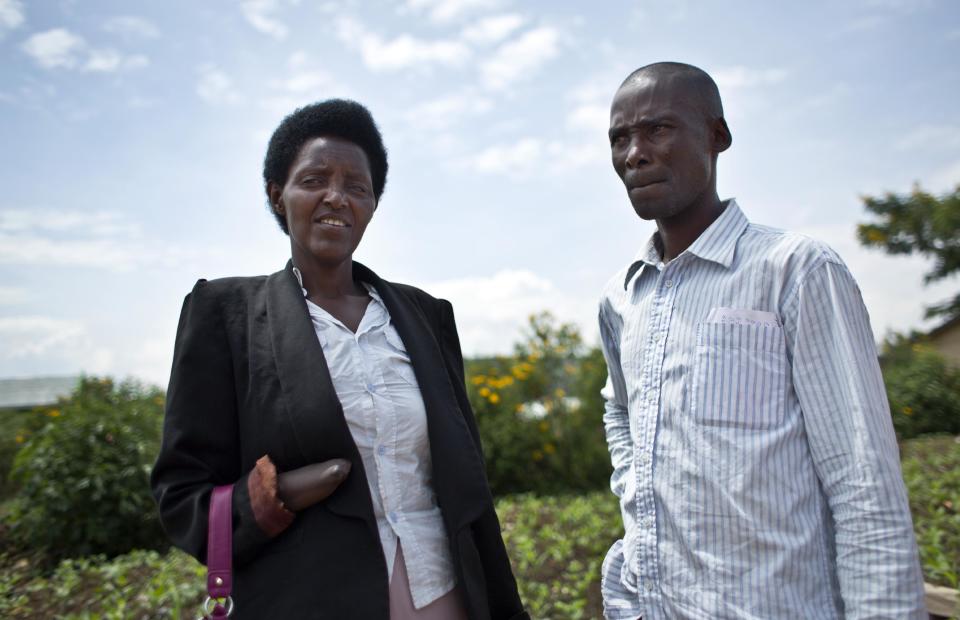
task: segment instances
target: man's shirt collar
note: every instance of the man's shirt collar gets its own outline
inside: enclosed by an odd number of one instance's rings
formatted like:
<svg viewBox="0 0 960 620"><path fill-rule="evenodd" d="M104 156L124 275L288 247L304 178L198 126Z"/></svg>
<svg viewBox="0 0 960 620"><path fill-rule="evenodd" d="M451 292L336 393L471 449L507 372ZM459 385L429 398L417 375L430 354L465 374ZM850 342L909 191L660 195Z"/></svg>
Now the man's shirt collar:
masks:
<svg viewBox="0 0 960 620"><path fill-rule="evenodd" d="M727 268L732 264L738 239L748 226L749 222L734 199L728 199L726 208L720 215L684 252L692 254L702 259L717 263ZM624 290L645 264L654 268L661 268L663 248L658 231L654 232L638 254L628 269L624 282Z"/></svg>

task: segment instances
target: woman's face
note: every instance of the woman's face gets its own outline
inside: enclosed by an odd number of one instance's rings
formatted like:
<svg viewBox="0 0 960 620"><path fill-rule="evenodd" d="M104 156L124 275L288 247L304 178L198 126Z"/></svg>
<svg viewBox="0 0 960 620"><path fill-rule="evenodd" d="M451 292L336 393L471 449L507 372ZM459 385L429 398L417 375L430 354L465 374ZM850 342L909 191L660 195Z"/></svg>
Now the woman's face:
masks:
<svg viewBox="0 0 960 620"><path fill-rule="evenodd" d="M270 196L274 209L286 219L294 262L302 266L312 263L335 266L349 260L360 241L376 207L368 160L364 151L354 143L335 137L316 137L305 143L291 166L285 186L271 183Z"/></svg>

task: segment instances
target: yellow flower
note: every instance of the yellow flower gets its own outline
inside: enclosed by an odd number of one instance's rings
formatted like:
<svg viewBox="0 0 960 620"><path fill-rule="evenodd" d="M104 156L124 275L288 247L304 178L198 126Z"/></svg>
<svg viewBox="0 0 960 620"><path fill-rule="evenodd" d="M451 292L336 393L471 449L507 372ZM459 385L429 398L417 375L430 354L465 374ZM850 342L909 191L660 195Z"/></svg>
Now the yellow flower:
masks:
<svg viewBox="0 0 960 620"><path fill-rule="evenodd" d="M53 409L49 411L48 411L47 415L54 418L60 416L61 412L57 409Z"/></svg>
<svg viewBox="0 0 960 620"><path fill-rule="evenodd" d="M476 375L471 378L471 382L475 385L479 385L483 383L486 379L485 375L480 374L482 375Z"/></svg>
<svg viewBox="0 0 960 620"><path fill-rule="evenodd" d="M485 398L489 396L491 393L490 389L488 387L484 386L479 391L480 396Z"/></svg>
<svg viewBox="0 0 960 620"><path fill-rule="evenodd" d="M20 444L24 442L25 438L22 434L18 434L15 439L16 443Z"/></svg>
<svg viewBox="0 0 960 620"><path fill-rule="evenodd" d="M576 368L573 364L569 363L565 363L563 368L566 373L571 375L575 373L576 372Z"/></svg>
<svg viewBox="0 0 960 620"><path fill-rule="evenodd" d="M543 453L539 450L534 450L532 454L533 460L536 461L541 461L544 457Z"/></svg>
<svg viewBox="0 0 960 620"><path fill-rule="evenodd" d="M549 423L546 421L541 421L538 426L540 431L543 432L547 432L549 429Z"/></svg>
<svg viewBox="0 0 960 620"><path fill-rule="evenodd" d="M557 398L563 398L566 394L565 390L562 388L557 388L554 393Z"/></svg>
<svg viewBox="0 0 960 620"><path fill-rule="evenodd" d="M495 393L491 393L489 397L489 401L493 404L497 404L500 400L500 398L499 394Z"/></svg>
<svg viewBox="0 0 960 620"><path fill-rule="evenodd" d="M902 412L906 415L908 416L912 415L913 411L911 407L907 406L906 406L902 408Z"/></svg>
<svg viewBox="0 0 960 620"><path fill-rule="evenodd" d="M554 444L547 442L543 447L543 451L547 454L553 454L556 452L556 448Z"/></svg>

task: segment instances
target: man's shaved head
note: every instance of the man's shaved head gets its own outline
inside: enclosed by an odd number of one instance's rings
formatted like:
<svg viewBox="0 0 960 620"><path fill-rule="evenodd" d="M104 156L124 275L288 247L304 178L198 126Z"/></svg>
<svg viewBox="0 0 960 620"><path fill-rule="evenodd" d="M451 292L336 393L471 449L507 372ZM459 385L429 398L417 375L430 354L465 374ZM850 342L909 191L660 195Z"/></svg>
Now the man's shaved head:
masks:
<svg viewBox="0 0 960 620"><path fill-rule="evenodd" d="M623 82L620 87L650 79L669 84L672 88L679 89L687 95L703 112L707 120L714 120L723 118L723 108L718 88L711 76L701 69L692 65L676 62L657 62L639 68L632 72Z"/></svg>

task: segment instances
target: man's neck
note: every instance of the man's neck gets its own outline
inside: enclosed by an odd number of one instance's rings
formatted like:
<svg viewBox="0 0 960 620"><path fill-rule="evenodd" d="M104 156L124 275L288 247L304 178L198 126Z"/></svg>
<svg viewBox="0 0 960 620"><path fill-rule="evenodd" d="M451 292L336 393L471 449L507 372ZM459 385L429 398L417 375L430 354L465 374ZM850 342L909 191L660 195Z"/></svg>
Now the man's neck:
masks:
<svg viewBox="0 0 960 620"><path fill-rule="evenodd" d="M694 204L672 217L657 220L657 225L661 246L661 256L664 263L671 261L688 248L723 212L727 203L720 200L715 193L709 199L699 204Z"/></svg>

